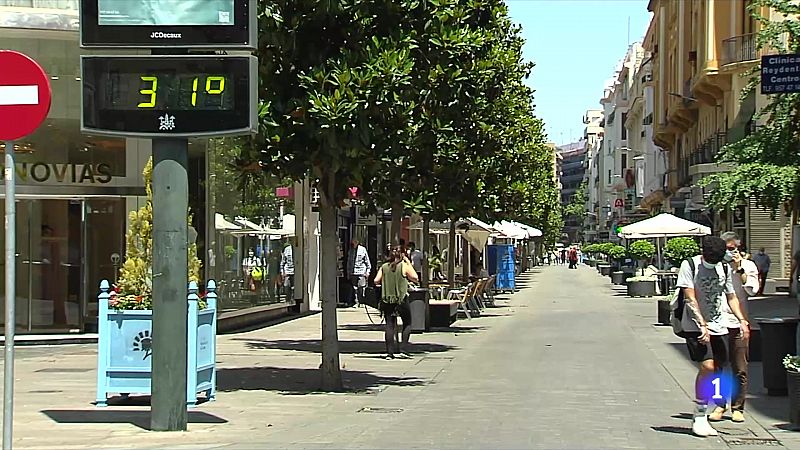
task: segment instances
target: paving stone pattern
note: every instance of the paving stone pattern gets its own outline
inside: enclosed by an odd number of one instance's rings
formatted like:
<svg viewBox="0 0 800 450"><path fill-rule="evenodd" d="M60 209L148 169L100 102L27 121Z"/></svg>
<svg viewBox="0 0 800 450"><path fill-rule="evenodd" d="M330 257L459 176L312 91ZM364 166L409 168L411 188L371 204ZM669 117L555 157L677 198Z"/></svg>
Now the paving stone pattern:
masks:
<svg viewBox="0 0 800 450"><path fill-rule="evenodd" d="M92 345L19 349L16 377L15 447L28 449L141 448L203 449L302 448L400 448L483 449L512 448L657 448L696 449L785 447L800 449L800 439L785 427L786 398L764 398L758 373L753 374L747 424L737 425L729 421L718 424L720 438L699 439L690 434L691 395L694 371L681 340L673 336L670 328L655 326L656 299L630 299L587 266L574 271L557 266L538 268L522 277L521 290L498 301L499 306L472 320L459 320L452 328L413 336L415 359L384 361L381 326L371 324L363 310L341 310L339 316L343 372L348 390L338 394L318 393L320 315L313 315L246 333L221 336L218 343L218 400L191 410L189 433L155 433L147 431L149 412L146 398L105 409L93 408L96 356ZM788 298L751 303L751 315L761 307L767 313L795 306Z"/></svg>

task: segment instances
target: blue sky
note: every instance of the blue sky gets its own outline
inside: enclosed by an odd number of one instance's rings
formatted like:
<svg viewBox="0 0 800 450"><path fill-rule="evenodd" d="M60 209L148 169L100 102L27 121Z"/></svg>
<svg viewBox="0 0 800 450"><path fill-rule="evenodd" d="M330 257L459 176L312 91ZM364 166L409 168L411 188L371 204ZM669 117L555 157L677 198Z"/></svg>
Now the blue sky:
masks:
<svg viewBox="0 0 800 450"><path fill-rule="evenodd" d="M525 58L537 64L527 83L535 89L536 116L544 119L549 139L558 144L563 144L576 140L582 136L584 126L581 122L581 117L587 109L598 108L605 81L612 76L616 65L625 55L628 45L628 21L630 17L630 42L640 40L646 32L650 16L647 10L647 0L506 0L513 19L523 27L523 35L526 40L524 51Z"/></svg>

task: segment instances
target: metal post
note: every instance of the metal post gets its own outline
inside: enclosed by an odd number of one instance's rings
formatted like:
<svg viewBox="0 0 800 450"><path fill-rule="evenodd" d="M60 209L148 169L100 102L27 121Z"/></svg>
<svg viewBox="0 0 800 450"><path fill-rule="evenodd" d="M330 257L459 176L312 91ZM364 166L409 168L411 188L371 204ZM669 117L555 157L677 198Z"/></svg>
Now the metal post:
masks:
<svg viewBox="0 0 800 450"><path fill-rule="evenodd" d="M153 199L153 327L151 427L154 431L185 431L187 427L187 343L188 229L187 223L188 205L188 139L153 139L153 175L152 179Z"/></svg>
<svg viewBox="0 0 800 450"><path fill-rule="evenodd" d="M15 321L16 284L15 272L16 256L16 223L14 143L10 141L5 143L5 244L6 248L5 257L5 335L4 358L4 388L3 411L3 450L12 450L13 438L13 404L14 382L14 344L16 319Z"/></svg>

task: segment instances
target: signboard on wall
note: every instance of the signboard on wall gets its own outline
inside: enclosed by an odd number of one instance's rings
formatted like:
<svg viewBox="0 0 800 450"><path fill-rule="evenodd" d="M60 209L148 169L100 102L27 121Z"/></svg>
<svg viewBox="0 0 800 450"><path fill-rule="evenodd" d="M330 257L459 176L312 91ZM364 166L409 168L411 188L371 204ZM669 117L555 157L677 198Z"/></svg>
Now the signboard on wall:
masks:
<svg viewBox="0 0 800 450"><path fill-rule="evenodd" d="M800 92L800 54L782 54L780 55L768 55L762 56L761 65L761 94L794 93Z"/></svg>

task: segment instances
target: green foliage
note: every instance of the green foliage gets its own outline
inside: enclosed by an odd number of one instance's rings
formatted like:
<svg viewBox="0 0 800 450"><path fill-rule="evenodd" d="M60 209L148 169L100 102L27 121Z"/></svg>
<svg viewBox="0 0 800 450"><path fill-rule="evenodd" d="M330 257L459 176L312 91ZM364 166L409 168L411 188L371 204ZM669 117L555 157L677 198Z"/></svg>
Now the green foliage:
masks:
<svg viewBox="0 0 800 450"><path fill-rule="evenodd" d="M608 256L611 251L612 248L616 246L617 245L609 242L607 242L603 243L597 244L597 252L603 255Z"/></svg>
<svg viewBox="0 0 800 450"><path fill-rule="evenodd" d="M137 211L131 211L129 218L129 227L126 238L126 255L112 298L108 303L111 308L119 310L152 310L153 218L152 198L153 200L152 183L153 162L150 158L143 171L147 196L145 204ZM197 257L197 244L191 244L188 249L189 275L189 281L200 282L201 261ZM191 225L191 215L187 221Z"/></svg>
<svg viewBox="0 0 800 450"><path fill-rule="evenodd" d="M771 211L773 216L783 209L790 211L795 208L794 204L800 190L800 126L800 94L770 94L768 105L758 113L757 119L766 119L765 124L743 139L725 146L718 156L718 162L732 165L732 171L715 174L704 179L700 185L711 188L710 205L722 209L754 199L757 204ZM786 17L800 12L797 3L790 0L753 0L750 10L761 26L757 36L757 49L775 53L800 53L800 22ZM753 94L760 79L760 66L750 72L750 83L742 98ZM770 7L782 20L771 20L757 12L763 7Z"/></svg>
<svg viewBox="0 0 800 450"><path fill-rule="evenodd" d="M655 245L651 242L646 240L638 240L629 245L628 252L629 256L636 260L642 261L653 257L656 253L656 249Z"/></svg>
<svg viewBox="0 0 800 450"><path fill-rule="evenodd" d="M700 254L700 248L694 239L686 237L679 237L668 240L664 249L664 257L674 266L678 266L685 260L696 255Z"/></svg>
<svg viewBox="0 0 800 450"><path fill-rule="evenodd" d="M587 185L586 181L583 181L576 192L572 196L570 204L565 208L564 212L566 216L573 216L581 221L587 216L586 203L588 200Z"/></svg>
<svg viewBox="0 0 800 450"><path fill-rule="evenodd" d="M624 246L612 244L607 247L606 254L611 260L619 260L625 258L627 252Z"/></svg>

